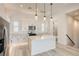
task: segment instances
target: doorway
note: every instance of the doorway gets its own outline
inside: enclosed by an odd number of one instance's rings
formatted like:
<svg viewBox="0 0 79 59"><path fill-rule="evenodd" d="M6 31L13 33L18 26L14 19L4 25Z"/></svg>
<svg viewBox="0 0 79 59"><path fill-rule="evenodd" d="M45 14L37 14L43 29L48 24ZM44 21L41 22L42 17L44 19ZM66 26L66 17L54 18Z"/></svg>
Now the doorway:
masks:
<svg viewBox="0 0 79 59"><path fill-rule="evenodd" d="M76 47L74 48L79 48L79 18L78 20L79 16L77 14L77 16L73 13L71 13L68 17L68 21L67 30L68 30L66 35L68 35L66 36L70 38L67 38L68 42L68 45L71 46Z"/></svg>

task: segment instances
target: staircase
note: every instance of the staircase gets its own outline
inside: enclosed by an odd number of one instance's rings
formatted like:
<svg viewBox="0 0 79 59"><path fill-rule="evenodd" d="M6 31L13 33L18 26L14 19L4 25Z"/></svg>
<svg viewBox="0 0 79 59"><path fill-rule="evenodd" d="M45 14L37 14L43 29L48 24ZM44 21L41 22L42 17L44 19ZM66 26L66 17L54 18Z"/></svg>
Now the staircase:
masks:
<svg viewBox="0 0 79 59"><path fill-rule="evenodd" d="M60 53L65 56L79 56L79 49L77 48L75 48L71 46L60 44L58 44L57 47L56 51Z"/></svg>
<svg viewBox="0 0 79 59"><path fill-rule="evenodd" d="M68 34L66 34L66 35L69 40L71 44L71 46L75 46L75 42L72 40Z"/></svg>
<svg viewBox="0 0 79 59"><path fill-rule="evenodd" d="M61 53L61 55L68 56L79 56L79 48L75 48L75 43L70 37L67 33L66 35L67 37L70 41L72 43L71 46L67 45L59 44L57 44L57 49L55 50L59 53Z"/></svg>

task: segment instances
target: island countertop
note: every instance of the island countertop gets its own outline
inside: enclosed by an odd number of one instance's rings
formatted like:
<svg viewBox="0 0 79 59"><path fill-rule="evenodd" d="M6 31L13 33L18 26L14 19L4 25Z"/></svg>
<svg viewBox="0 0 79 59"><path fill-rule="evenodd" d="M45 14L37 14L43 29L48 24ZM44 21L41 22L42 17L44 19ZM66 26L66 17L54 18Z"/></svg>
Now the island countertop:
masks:
<svg viewBox="0 0 79 59"><path fill-rule="evenodd" d="M52 39L56 37L57 36L50 35L52 34L48 35L47 34L45 35L41 35L29 36L28 39L35 40L39 40L48 39L46 38L51 39Z"/></svg>

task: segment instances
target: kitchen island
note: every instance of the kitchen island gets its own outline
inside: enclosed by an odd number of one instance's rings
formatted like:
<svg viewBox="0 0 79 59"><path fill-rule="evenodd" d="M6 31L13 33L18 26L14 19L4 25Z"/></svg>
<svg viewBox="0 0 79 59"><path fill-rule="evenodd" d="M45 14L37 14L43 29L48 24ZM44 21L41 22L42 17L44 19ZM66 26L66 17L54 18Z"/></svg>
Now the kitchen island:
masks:
<svg viewBox="0 0 79 59"><path fill-rule="evenodd" d="M56 37L52 35L37 35L35 36L30 36L29 39L29 43L30 55L35 55L40 53L45 52L49 50L57 48L56 47Z"/></svg>

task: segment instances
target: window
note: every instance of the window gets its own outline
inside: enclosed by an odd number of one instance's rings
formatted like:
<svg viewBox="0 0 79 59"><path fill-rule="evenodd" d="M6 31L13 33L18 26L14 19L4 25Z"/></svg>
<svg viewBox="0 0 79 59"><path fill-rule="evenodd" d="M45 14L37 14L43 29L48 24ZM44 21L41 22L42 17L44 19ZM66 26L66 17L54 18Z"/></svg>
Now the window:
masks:
<svg viewBox="0 0 79 59"><path fill-rule="evenodd" d="M18 32L19 30L19 22L18 21L14 21L13 24L14 29L13 27L14 31L14 32Z"/></svg>

